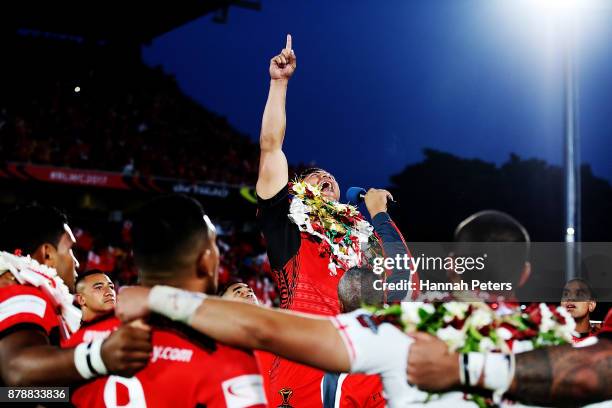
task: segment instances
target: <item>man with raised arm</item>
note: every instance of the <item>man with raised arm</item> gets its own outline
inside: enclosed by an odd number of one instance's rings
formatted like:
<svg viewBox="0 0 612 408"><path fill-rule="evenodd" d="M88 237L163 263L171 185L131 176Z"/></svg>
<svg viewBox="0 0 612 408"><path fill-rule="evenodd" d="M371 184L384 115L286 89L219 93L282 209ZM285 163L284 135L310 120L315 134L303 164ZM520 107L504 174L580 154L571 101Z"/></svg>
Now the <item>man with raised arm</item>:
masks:
<svg viewBox="0 0 612 408"><path fill-rule="evenodd" d="M386 211L390 193L384 190L370 189L364 199L372 220L371 226L355 207L339 203L340 189L334 177L327 171L315 168L306 171L290 184L287 160L282 150L286 126L285 106L288 82L296 68L296 56L292 46L292 38L288 34L285 48L270 61L270 89L263 116L260 140L260 153L259 175L256 187L258 198L258 221L267 243L267 250L274 276L280 292L280 308L326 316L332 316L341 312L336 288L345 270L366 264L364 247L397 244L403 249L392 252L407 252L403 239ZM281 395L291 395L290 405L298 407L322 407L321 392L322 372L277 358L269 373L271 393L276 398L270 402L273 407L287 401ZM410 279L410 271L405 271L405 279ZM393 241L384 243L386 237ZM384 256L381 250L378 256Z"/></svg>

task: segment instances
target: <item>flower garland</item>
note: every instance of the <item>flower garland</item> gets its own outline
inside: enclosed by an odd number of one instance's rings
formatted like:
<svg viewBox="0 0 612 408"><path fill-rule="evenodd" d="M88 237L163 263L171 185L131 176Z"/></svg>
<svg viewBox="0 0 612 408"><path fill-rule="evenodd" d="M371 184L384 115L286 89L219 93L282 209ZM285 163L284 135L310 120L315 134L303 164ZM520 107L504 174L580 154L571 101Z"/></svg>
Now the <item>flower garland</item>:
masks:
<svg viewBox="0 0 612 408"><path fill-rule="evenodd" d="M19 256L11 254L7 252L0 251L0 274L7 272L11 273L20 284L28 284L32 286L40 288L50 299L53 303L53 307L60 311L62 317L71 335L79 329L81 320L81 311L73 305L73 296L63 281L57 274L55 269L39 263L28 256Z"/></svg>
<svg viewBox="0 0 612 408"><path fill-rule="evenodd" d="M556 307L542 303L535 303L523 310L519 307L510 308L506 305L494 303L490 305L483 302L467 302L449 301L442 303L405 302L384 308L370 308L376 318L394 324L407 333L418 331L424 331L439 338L448 345L449 351L462 353L475 352L490 352L517 353L524 352L539 348L570 343L575 327L574 318L562 307ZM481 407L495 406L494 401L477 394L471 394L466 397L476 403ZM503 307L505 313L497 313Z"/></svg>
<svg viewBox="0 0 612 408"><path fill-rule="evenodd" d="M365 219L355 206L344 204L330 200L323 196L318 186L313 186L303 181L296 181L290 184L290 191L293 195L288 216L298 227L301 232L306 232L321 239L319 246L319 256L327 256L330 260L328 266L331 275L336 276L338 268L345 270L355 267L361 267L365 262L366 255L362 249L362 244L367 244L369 249L379 245L378 241L373 233L373 228Z"/></svg>

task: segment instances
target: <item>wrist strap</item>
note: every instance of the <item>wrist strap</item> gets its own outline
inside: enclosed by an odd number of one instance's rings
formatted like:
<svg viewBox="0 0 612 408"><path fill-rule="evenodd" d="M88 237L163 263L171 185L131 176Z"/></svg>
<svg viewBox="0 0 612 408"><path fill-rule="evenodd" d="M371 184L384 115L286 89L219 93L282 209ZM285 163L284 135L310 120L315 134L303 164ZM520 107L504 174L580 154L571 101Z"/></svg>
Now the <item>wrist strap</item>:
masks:
<svg viewBox="0 0 612 408"><path fill-rule="evenodd" d="M108 371L102 358L101 353L101 347L105 339L98 339L91 342L90 353L90 358L93 369L98 375L107 375Z"/></svg>
<svg viewBox="0 0 612 408"><path fill-rule="evenodd" d="M196 310L207 297L205 294L187 291L172 287L159 285L153 287L149 294L148 299L149 309L154 312L161 314L173 320L188 324Z"/></svg>
<svg viewBox="0 0 612 408"><path fill-rule="evenodd" d="M80 343L74 350L74 363L77 370L81 376L85 379L89 379L95 376L93 372L90 369L87 363L87 355L88 357L90 343Z"/></svg>

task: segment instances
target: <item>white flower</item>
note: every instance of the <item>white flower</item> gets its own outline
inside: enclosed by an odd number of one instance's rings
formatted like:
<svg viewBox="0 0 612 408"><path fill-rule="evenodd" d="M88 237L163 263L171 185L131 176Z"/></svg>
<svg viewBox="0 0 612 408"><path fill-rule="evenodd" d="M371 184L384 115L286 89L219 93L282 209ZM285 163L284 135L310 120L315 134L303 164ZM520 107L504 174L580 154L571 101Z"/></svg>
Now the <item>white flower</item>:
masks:
<svg viewBox="0 0 612 408"><path fill-rule="evenodd" d="M541 322L539 326L539 333L545 333L551 330L553 330L556 324L554 320L552 312L549 310L548 306L544 303L540 303L539 306L542 317Z"/></svg>
<svg viewBox="0 0 612 408"><path fill-rule="evenodd" d="M454 318L458 318L459 320L463 320L467 311L469 307L469 303L459 302L448 302L443 305L447 313L446 312L444 316L444 321L447 323L451 322Z"/></svg>
<svg viewBox="0 0 612 408"><path fill-rule="evenodd" d="M305 187L305 183L301 182L303 183L295 183L293 186L293 191L297 194L301 195L305 193L306 189Z"/></svg>
<svg viewBox="0 0 612 408"><path fill-rule="evenodd" d="M492 323L493 321L490 310L488 310L481 308L477 308L470 316L471 325L479 329Z"/></svg>
<svg viewBox="0 0 612 408"><path fill-rule="evenodd" d="M512 337L512 333L507 329L503 327L500 327L496 329L497 336L498 335L502 340L506 341L511 339Z"/></svg>
<svg viewBox="0 0 612 408"><path fill-rule="evenodd" d="M479 350L480 352L491 351L495 350L499 347L488 337L485 337L479 341Z"/></svg>
<svg viewBox="0 0 612 408"><path fill-rule="evenodd" d="M291 203L289 213L289 217L294 223L300 227L305 229L305 226L310 224L308 213L308 207L304 204L302 200L294 197Z"/></svg>
<svg viewBox="0 0 612 408"><path fill-rule="evenodd" d="M442 328L437 331L436 335L448 345L451 350L456 350L460 348L464 345L465 341L465 336L464 331L458 330L451 326L447 326L449 327Z"/></svg>
<svg viewBox="0 0 612 408"><path fill-rule="evenodd" d="M428 314L432 314L435 313L435 307L430 303L425 303L421 305L421 309L428 313Z"/></svg>
<svg viewBox="0 0 612 408"><path fill-rule="evenodd" d="M423 303L419 302L402 302L401 304L402 314L401 319L404 324L411 324L415 325L420 323L420 319L418 311Z"/></svg>
<svg viewBox="0 0 612 408"><path fill-rule="evenodd" d="M569 342L570 341L575 330L576 324L574 319L564 307L559 306L556 310L565 320L565 324L561 325L559 324L555 331L555 334Z"/></svg>
<svg viewBox="0 0 612 408"><path fill-rule="evenodd" d="M528 340L522 340L518 341L514 341L512 344L512 351L514 354L518 354L526 352L531 351L534 349L534 345L532 341Z"/></svg>

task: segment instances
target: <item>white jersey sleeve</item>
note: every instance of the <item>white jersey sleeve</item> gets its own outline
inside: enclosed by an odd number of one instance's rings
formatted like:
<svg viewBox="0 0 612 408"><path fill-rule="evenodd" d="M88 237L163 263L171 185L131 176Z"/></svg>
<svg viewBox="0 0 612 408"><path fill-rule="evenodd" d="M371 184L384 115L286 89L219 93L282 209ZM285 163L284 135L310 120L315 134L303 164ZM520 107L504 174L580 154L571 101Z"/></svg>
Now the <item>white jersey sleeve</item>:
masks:
<svg viewBox="0 0 612 408"><path fill-rule="evenodd" d="M331 319L343 339L351 360L351 372L355 372L380 375L389 407L394 408L405 407L412 403L423 399L423 395L428 395L408 385L406 370L409 351L413 340L396 327L389 323L376 324L370 313L361 308L353 312L336 316Z"/></svg>

